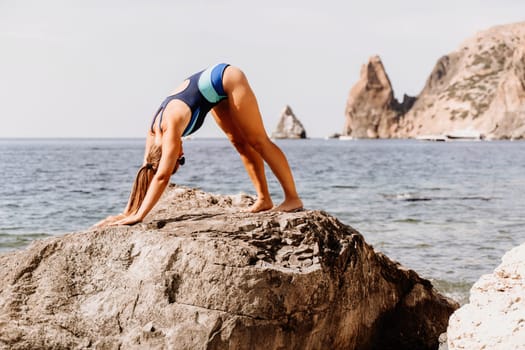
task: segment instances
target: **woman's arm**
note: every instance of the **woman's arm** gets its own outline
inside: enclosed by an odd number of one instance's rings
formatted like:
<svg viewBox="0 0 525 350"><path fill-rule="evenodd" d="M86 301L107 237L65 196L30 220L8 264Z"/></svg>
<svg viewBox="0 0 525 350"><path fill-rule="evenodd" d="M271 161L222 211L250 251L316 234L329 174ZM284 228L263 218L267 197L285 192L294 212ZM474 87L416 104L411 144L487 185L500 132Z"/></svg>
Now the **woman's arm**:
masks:
<svg viewBox="0 0 525 350"><path fill-rule="evenodd" d="M142 221L158 201L168 184L169 180L178 160L181 150L181 132L175 127L168 127L162 135L162 153L158 169L148 189L144 200L136 213L116 222L115 224L122 225L130 225Z"/></svg>

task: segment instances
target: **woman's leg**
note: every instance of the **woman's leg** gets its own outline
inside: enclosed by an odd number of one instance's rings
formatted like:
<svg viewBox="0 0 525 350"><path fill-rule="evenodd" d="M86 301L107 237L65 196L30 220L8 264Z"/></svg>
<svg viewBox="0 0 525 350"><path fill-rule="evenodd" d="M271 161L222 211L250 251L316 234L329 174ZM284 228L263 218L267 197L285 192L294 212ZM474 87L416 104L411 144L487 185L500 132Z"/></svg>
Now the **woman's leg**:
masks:
<svg viewBox="0 0 525 350"><path fill-rule="evenodd" d="M292 173L287 160L283 152L271 141L266 133L256 98L243 72L235 67L230 66L225 69L223 80L223 85L228 97L224 102L222 109L226 105L229 111L228 116L232 124L239 130L243 137L251 146L266 162L276 176L282 187L284 192L284 201L274 210L285 211L290 211L296 209L301 208L303 204L297 193Z"/></svg>
<svg viewBox="0 0 525 350"><path fill-rule="evenodd" d="M232 122L232 118L230 117L228 105L222 103L213 108L212 113L219 127L224 131L228 138L239 153L245 168L254 186L257 193L257 201L247 210L251 212L257 212L271 209L273 205L268 189L264 168L263 158L247 143L242 134Z"/></svg>

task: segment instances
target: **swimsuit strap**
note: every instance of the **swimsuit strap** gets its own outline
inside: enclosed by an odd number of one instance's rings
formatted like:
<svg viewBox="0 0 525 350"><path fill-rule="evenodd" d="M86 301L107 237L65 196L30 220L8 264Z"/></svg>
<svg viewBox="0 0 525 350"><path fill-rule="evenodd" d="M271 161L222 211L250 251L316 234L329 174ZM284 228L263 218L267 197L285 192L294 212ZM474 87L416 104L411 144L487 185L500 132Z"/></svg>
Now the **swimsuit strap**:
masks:
<svg viewBox="0 0 525 350"><path fill-rule="evenodd" d="M163 115L163 113L168 103L177 98L177 94L175 94L167 97L166 98L162 103L155 114L151 124L151 131L154 132L154 124L160 112L159 124L158 122L159 128L159 130L161 130L161 126Z"/></svg>
<svg viewBox="0 0 525 350"><path fill-rule="evenodd" d="M156 119L163 108L161 105L157 110L153 117L152 122L150 128L152 133L154 133L154 126Z"/></svg>

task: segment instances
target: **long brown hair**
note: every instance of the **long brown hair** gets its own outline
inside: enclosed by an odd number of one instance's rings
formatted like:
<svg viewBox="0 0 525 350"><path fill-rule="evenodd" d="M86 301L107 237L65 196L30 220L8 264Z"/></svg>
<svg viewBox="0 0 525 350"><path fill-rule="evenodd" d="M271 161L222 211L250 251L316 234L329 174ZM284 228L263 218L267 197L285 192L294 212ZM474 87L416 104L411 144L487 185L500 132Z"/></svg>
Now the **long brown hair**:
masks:
<svg viewBox="0 0 525 350"><path fill-rule="evenodd" d="M134 182L130 195L128 207L125 214L135 214L141 206L151 182L158 168L161 156L161 147L156 145L152 145L148 153L146 160L146 164L139 169Z"/></svg>

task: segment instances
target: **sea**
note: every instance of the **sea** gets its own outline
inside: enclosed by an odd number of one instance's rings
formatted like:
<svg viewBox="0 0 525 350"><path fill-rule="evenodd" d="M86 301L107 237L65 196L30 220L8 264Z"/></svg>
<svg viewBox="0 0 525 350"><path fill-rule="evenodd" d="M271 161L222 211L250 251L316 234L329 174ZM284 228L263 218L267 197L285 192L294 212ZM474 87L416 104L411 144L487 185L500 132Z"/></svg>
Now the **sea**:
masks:
<svg viewBox="0 0 525 350"><path fill-rule="evenodd" d="M359 231L374 248L430 280L439 291L463 304L467 302L470 287L482 275L490 272L499 264L504 253L513 247L525 242L525 141L480 141L434 142L411 140L367 140L307 139L275 141L285 153L292 168L298 189L306 208L323 210ZM0 139L0 253L23 249L33 241L54 235L85 230L98 220L121 211L125 205L135 174L143 159L144 139ZM236 152L226 139L195 138L183 141L186 163L171 179L173 183L219 194L254 193L251 183ZM276 204L282 200L281 190L273 174L267 170L270 188Z"/></svg>

